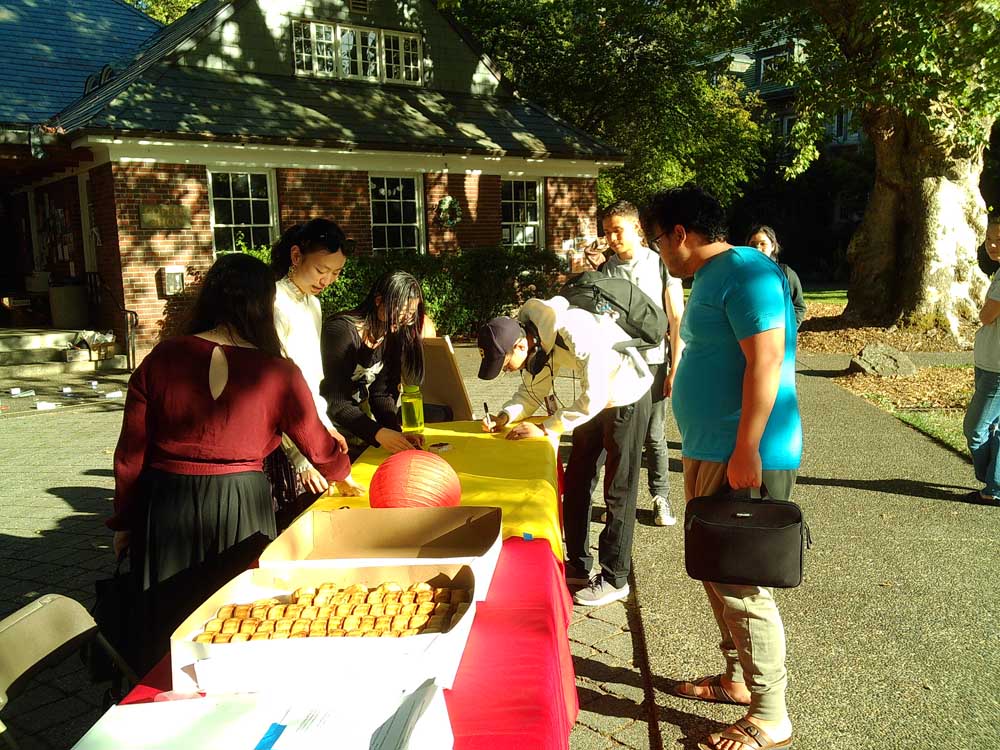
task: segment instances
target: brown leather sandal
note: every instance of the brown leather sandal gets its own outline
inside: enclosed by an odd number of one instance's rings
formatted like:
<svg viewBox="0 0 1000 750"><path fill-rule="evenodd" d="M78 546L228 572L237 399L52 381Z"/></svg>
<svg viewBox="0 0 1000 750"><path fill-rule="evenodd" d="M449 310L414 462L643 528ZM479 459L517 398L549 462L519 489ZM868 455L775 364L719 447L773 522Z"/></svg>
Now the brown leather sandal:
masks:
<svg viewBox="0 0 1000 750"><path fill-rule="evenodd" d="M730 740L741 744L749 750L786 750L792 747L792 736L780 742L774 742L766 732L761 728L744 718L736 722L727 729L718 734L710 734L708 738L708 744L699 742L698 747L702 750L718 750L719 744L722 740Z"/></svg>
<svg viewBox="0 0 1000 750"><path fill-rule="evenodd" d="M709 702L744 706L749 705L749 701L744 702L738 701L721 685L722 674L702 678L695 682L681 682L673 686L672 691L675 696L687 699ZM711 692L710 696L697 695L692 689L699 688L709 688ZM692 686L686 690L685 686Z"/></svg>

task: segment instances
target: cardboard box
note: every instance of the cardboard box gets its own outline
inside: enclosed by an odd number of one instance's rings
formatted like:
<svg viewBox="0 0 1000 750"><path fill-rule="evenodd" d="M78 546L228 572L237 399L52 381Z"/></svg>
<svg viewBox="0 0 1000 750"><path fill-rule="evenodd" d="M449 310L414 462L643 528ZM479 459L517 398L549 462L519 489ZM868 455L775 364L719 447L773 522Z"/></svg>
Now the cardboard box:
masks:
<svg viewBox="0 0 1000 750"><path fill-rule="evenodd" d="M261 568L318 567L363 567L393 565L424 565L430 563L452 565L470 565L476 578L475 600L485 601L501 549L502 509L493 507L444 507L439 508L351 508L328 511L310 511L303 514L264 551L259 562Z"/></svg>
<svg viewBox="0 0 1000 750"><path fill-rule="evenodd" d="M67 349L64 353L66 362L82 362L91 361L91 354L89 350L84 348L85 349Z"/></svg>
<svg viewBox="0 0 1000 750"><path fill-rule="evenodd" d="M404 586L417 582L473 590L476 582L471 567L456 565L428 565L357 568L325 568L255 569L244 572L217 591L176 629L170 638L173 690L181 692L201 691L207 693L274 691L286 688L325 690L335 683L362 686L374 684L412 690L430 678L443 688L452 687L475 614L475 600L448 632L392 638L306 638L218 644L196 643L194 639L224 604L248 603L272 596L288 602L288 595L297 588L331 582L343 588L358 582L373 587L392 580Z"/></svg>
<svg viewBox="0 0 1000 750"><path fill-rule="evenodd" d="M107 342L105 343L95 343L90 346L90 361L98 361L111 358L111 357L115 356L115 342Z"/></svg>

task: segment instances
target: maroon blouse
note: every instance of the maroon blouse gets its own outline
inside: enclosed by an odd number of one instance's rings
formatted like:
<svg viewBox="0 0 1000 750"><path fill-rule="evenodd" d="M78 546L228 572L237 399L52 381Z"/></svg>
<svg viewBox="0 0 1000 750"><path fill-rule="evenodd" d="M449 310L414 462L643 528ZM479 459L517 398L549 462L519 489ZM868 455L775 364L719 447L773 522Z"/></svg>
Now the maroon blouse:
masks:
<svg viewBox="0 0 1000 750"><path fill-rule="evenodd" d="M140 473L146 467L184 475L213 475L262 470L263 459L279 445L282 433L287 433L312 464L329 481L341 480L350 473L350 464L317 416L314 400L298 367L290 360L277 358L255 349L218 344L196 336L180 336L160 343L147 355L130 379L121 433L114 456L115 489L114 516L106 522L111 529L131 529ZM228 381L218 399L211 398L209 372L213 350L222 345L228 364Z"/></svg>

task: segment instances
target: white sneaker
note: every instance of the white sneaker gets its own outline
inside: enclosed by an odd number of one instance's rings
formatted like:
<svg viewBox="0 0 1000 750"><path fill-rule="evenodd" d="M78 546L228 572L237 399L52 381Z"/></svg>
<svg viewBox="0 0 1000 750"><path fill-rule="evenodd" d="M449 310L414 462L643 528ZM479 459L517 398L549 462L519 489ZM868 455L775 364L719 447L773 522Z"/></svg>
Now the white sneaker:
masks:
<svg viewBox="0 0 1000 750"><path fill-rule="evenodd" d="M592 578L587 586L574 594L573 599L576 604L587 606L599 606L627 598L631 589L627 583L621 588L616 588L599 574Z"/></svg>
<svg viewBox="0 0 1000 750"><path fill-rule="evenodd" d="M654 524L658 526L667 526L676 524L677 520L673 513L669 502L667 498L660 495L655 495L652 500L653 506Z"/></svg>

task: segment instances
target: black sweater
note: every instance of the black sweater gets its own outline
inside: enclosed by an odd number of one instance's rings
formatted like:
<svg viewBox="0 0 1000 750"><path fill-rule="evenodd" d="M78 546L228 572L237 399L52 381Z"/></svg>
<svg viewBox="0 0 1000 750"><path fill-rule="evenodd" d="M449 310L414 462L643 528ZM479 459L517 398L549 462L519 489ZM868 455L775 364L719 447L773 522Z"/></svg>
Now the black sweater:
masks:
<svg viewBox="0 0 1000 750"><path fill-rule="evenodd" d="M397 347L395 337L388 336L374 349L364 344L355 324L350 318L335 315L327 319L324 325L321 340L324 377L320 387L321 395L327 400L329 417L338 430L346 434L356 436L371 445L377 445L376 434L383 427L395 430L400 429L396 406L399 390L399 356L393 356ZM366 401L374 420L361 409Z"/></svg>

